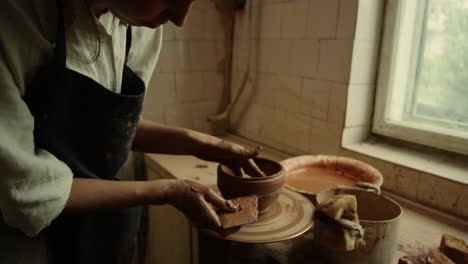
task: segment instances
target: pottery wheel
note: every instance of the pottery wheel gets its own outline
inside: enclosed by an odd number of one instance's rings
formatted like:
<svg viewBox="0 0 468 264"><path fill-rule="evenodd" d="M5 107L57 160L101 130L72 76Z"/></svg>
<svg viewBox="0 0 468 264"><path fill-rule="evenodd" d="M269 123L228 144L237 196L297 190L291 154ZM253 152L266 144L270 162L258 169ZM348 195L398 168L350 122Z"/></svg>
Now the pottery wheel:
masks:
<svg viewBox="0 0 468 264"><path fill-rule="evenodd" d="M259 215L257 222L242 226L240 230L228 236L224 237L225 240L248 243L268 243L281 241L293 238L299 236L310 229L314 223L312 218L314 207L312 203L304 196L289 189L283 188L282 192L278 198L264 214Z"/></svg>

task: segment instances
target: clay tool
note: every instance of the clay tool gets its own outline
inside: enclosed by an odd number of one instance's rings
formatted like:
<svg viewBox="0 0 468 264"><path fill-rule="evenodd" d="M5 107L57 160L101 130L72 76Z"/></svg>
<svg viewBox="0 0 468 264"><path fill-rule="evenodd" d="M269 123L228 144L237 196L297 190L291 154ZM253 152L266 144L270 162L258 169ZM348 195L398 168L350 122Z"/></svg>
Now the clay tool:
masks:
<svg viewBox="0 0 468 264"><path fill-rule="evenodd" d="M231 213L222 213L218 214L221 224L222 228L226 229L236 227L247 224L252 223L257 221L258 213L258 196L244 196L246 197L241 197L230 200L235 204L238 205L239 210L235 212Z"/></svg>
<svg viewBox="0 0 468 264"><path fill-rule="evenodd" d="M248 162L251 167L257 175L255 176L260 177L266 177L266 175L258 166L253 159L249 159Z"/></svg>
<svg viewBox="0 0 468 264"><path fill-rule="evenodd" d="M248 178L248 175L247 175L242 167L240 167L240 170L242 178Z"/></svg>
<svg viewBox="0 0 468 264"><path fill-rule="evenodd" d="M232 176L236 176L236 172L235 174L228 166L224 166L226 167L224 168L227 174L231 175Z"/></svg>

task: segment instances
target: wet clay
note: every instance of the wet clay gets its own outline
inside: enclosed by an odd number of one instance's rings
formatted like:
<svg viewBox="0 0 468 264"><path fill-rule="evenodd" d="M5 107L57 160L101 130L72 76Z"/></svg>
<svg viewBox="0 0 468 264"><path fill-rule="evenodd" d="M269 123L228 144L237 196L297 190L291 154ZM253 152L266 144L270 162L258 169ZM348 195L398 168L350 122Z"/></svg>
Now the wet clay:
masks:
<svg viewBox="0 0 468 264"><path fill-rule="evenodd" d="M222 213L218 214L221 224L222 228L226 229L252 223L257 221L258 211L258 200L257 196L248 196L246 197L242 197L230 200L236 205L238 206L239 210L233 213Z"/></svg>
<svg viewBox="0 0 468 264"><path fill-rule="evenodd" d="M286 178L286 184L294 188L301 190L305 190L312 193L317 193L322 190L333 188L340 186L347 187L353 187L357 180L343 174L343 172L327 168L310 167L306 168L298 169L288 172L288 176Z"/></svg>

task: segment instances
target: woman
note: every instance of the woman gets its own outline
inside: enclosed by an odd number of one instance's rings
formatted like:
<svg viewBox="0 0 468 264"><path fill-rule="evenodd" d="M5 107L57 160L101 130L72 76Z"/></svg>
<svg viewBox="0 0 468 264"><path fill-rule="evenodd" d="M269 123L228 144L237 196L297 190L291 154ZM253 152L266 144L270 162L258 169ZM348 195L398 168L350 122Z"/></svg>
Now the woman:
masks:
<svg viewBox="0 0 468 264"><path fill-rule="evenodd" d="M0 15L0 150L0 207L2 216L0 226L0 263L130 263L135 236L138 226L138 205L155 204L171 204L180 210L197 226L217 229L221 225L211 205L219 210L232 211L236 207L205 186L186 181L167 180L141 182L115 181L115 175L127 158L129 150L175 154L191 154L206 160L220 162L237 161L254 157L257 153L208 135L189 130L158 125L140 118L145 86L156 63L161 37L159 26L169 21L178 26L183 25L192 0L22 0L8 0L2 4Z"/></svg>

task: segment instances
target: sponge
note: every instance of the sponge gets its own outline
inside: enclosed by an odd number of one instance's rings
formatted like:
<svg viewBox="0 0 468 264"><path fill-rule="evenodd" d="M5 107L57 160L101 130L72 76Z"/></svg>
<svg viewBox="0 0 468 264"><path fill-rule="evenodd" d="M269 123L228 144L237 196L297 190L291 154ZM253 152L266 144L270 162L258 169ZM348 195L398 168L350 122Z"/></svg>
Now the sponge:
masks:
<svg viewBox="0 0 468 264"><path fill-rule="evenodd" d="M357 212L357 201L354 195L341 194L333 197L318 206L314 214L315 222L315 230L318 242L325 247L335 250L342 251L349 251L357 249L360 245L365 245L363 229L359 222L359 218Z"/></svg>
<svg viewBox="0 0 468 264"><path fill-rule="evenodd" d="M226 229L236 227L247 224L252 223L257 221L258 213L258 196L247 196L245 197L236 198L231 200L234 204L238 205L239 209L238 211L231 213L217 213L220 220L222 228Z"/></svg>

